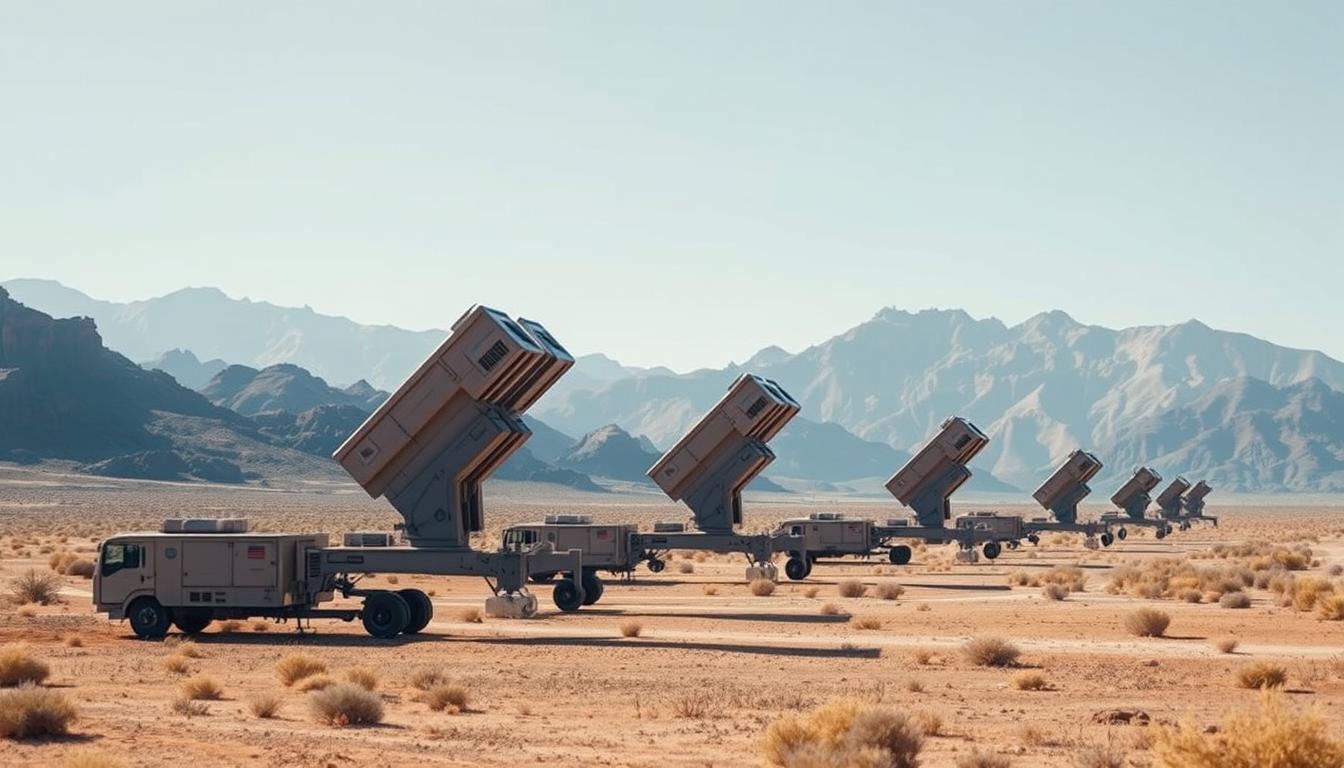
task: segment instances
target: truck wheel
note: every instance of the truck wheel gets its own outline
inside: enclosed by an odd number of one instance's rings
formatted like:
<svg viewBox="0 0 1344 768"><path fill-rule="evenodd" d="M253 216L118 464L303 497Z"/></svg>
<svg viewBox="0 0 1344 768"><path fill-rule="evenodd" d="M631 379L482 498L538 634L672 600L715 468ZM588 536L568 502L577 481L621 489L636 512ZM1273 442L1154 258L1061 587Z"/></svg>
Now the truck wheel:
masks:
<svg viewBox="0 0 1344 768"><path fill-rule="evenodd" d="M1116 534L1119 539L1123 541L1127 538L1127 529L1124 527L1120 527Z"/></svg>
<svg viewBox="0 0 1344 768"><path fill-rule="evenodd" d="M388 639L392 638L406 629L410 621L411 611L406 600L396 593L376 590L365 598L361 617L364 626L369 635L377 638Z"/></svg>
<svg viewBox="0 0 1344 768"><path fill-rule="evenodd" d="M807 563L802 559L796 555L787 559L785 566L785 574L791 580L796 581L800 581L806 578L807 574Z"/></svg>
<svg viewBox="0 0 1344 768"><path fill-rule="evenodd" d="M998 557L1001 553L1002 548L999 542L991 541L985 543L983 547L983 553L986 558L992 560Z"/></svg>
<svg viewBox="0 0 1344 768"><path fill-rule="evenodd" d="M397 593L406 603L409 609L409 619L406 627L402 630L404 634L415 634L423 630L433 618L433 603L426 593L418 589L400 589Z"/></svg>
<svg viewBox="0 0 1344 768"><path fill-rule="evenodd" d="M1166 528L1155 528L1155 534L1156 538L1160 540L1165 538L1168 532Z"/></svg>
<svg viewBox="0 0 1344 768"><path fill-rule="evenodd" d="M581 607L583 600L575 583L569 577L556 581L553 591L553 600L556 606L563 612L575 612Z"/></svg>
<svg viewBox="0 0 1344 768"><path fill-rule="evenodd" d="M1101 542L1104 547L1108 547L1112 545L1114 541L1114 536L1108 532L1104 532L1099 537Z"/></svg>
<svg viewBox="0 0 1344 768"><path fill-rule="evenodd" d="M128 616L132 629L139 638L150 639L157 639L165 636L171 622L170 612L155 598L146 596L138 598L132 602L127 611Z"/></svg>
<svg viewBox="0 0 1344 768"><path fill-rule="evenodd" d="M173 612L173 624L182 632L189 635L199 633L209 626L213 619L211 610L199 608L183 608Z"/></svg>
<svg viewBox="0 0 1344 768"><path fill-rule="evenodd" d="M590 570L584 570L582 574L582 585L584 593L583 605L592 605L598 602L603 594L604 586L602 579L594 572Z"/></svg>
<svg viewBox="0 0 1344 768"><path fill-rule="evenodd" d="M1033 533L1028 535L1027 540L1034 546L1038 546L1040 541L1039 535Z"/></svg>
<svg viewBox="0 0 1344 768"><path fill-rule="evenodd" d="M552 582L555 578L557 574L554 572L546 573L533 574L528 578L534 583L543 584Z"/></svg>
<svg viewBox="0 0 1344 768"><path fill-rule="evenodd" d="M657 574L663 571L665 567L665 563L659 559L655 558L648 561L648 567L651 573Z"/></svg>
<svg viewBox="0 0 1344 768"><path fill-rule="evenodd" d="M898 545L890 548L889 553L889 559L891 563L898 565L904 565L909 563L912 558L912 550L909 546L903 545Z"/></svg>

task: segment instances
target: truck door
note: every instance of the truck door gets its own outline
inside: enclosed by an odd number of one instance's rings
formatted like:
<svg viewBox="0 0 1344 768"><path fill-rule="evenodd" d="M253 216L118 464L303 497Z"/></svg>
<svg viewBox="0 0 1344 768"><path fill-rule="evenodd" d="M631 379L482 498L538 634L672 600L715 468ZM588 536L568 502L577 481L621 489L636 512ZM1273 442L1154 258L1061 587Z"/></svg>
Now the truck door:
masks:
<svg viewBox="0 0 1344 768"><path fill-rule="evenodd" d="M154 548L152 542L119 540L104 544L99 557L99 571L98 602L105 604L122 604L132 592L144 589L154 591Z"/></svg>

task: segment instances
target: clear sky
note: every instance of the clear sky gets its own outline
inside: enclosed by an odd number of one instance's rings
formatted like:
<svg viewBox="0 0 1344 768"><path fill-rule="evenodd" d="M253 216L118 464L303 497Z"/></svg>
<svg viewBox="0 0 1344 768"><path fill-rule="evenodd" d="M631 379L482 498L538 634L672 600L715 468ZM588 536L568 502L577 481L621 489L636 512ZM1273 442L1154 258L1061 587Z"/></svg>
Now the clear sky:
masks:
<svg viewBox="0 0 1344 768"><path fill-rule="evenodd" d="M1199 320L1344 357L1344 2L641 2L597 3L5 2L0 11L0 277L53 277L103 299L140 299L190 285L411 328L444 327L469 303L482 302L543 321L575 350L682 369L740 361L769 343L795 351L869 318L879 307L957 307L1012 323L1057 307L1085 322L1116 326Z"/></svg>

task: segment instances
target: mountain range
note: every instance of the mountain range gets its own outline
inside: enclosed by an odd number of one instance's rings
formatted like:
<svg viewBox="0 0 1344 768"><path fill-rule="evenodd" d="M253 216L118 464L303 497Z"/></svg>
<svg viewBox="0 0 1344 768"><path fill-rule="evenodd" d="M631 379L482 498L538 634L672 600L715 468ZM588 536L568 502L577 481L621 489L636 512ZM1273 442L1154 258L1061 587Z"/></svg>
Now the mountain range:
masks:
<svg viewBox="0 0 1344 768"><path fill-rule="evenodd" d="M587 355L532 409L531 418L559 435L589 435L614 424L655 453L670 446L745 370L767 376L782 384L803 406L802 414L771 444L779 457L769 471L776 477L830 484L885 477L950 414L966 416L988 433L992 442L971 465L982 490L1030 491L1076 446L1093 450L1107 465L1092 485L1100 490L1118 484L1137 463L1149 463L1165 475L1182 473L1207 478L1223 492L1338 491L1338 465L1344 454L1336 393L1344 388L1344 364L1320 353L1283 347L1248 335L1212 329L1197 321L1116 330L1080 323L1062 312L1046 312L1011 326L992 318L979 320L960 310L906 311L888 307L866 322L796 354L771 346L741 364L686 373L628 367L601 355ZM100 301L47 281L13 281L4 284L41 308L47 300L71 313L92 315L119 328L108 345L146 361L175 348L263 370L274 363L291 362L328 381L371 381L369 388L395 386L442 338L442 331L413 332L227 297L210 288L125 304ZM556 466L570 445L533 427L535 459ZM135 346L118 348L115 337Z"/></svg>

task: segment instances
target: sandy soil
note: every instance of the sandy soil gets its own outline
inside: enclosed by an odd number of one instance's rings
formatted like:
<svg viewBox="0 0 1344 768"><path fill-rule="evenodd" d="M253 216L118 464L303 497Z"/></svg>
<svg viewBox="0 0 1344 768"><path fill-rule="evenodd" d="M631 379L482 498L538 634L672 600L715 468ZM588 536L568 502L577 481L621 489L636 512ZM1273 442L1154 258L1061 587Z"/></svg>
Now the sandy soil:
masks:
<svg viewBox="0 0 1344 768"><path fill-rule="evenodd" d="M1129 765L1149 765L1146 727L1096 722L1099 712L1141 709L1158 722L1216 723L1223 712L1253 703L1258 693L1236 687L1235 671L1250 660L1279 662L1291 672L1287 696L1294 706L1319 706L1344 736L1344 624L1279 605L1276 594L1252 588L1250 609L1109 594L1104 590L1111 570L1160 558L1203 556L1218 542L1308 542L1322 579L1344 558L1344 512L1335 507L1257 507L1219 508L1225 522L1220 529L1197 528L1162 542L1136 536L1105 551L1086 551L1077 537L1048 536L1041 546L1007 553L996 562L955 566L947 548L927 548L906 568L871 562L822 563L805 583L784 582L771 597L753 597L743 580L743 563L732 558L678 555L666 572L627 584L610 582L602 602L577 614L559 615L541 587L542 615L532 620L463 621L463 612L481 607L487 592L480 580L399 578L399 585L431 590L437 616L424 635L392 642L370 640L358 625L315 621L316 634L297 635L288 624L209 631L196 640L204 655L189 666L221 681L225 694L204 715L185 717L171 708L182 676L164 669L165 643L135 641L126 626L93 614L87 579L64 577L63 603L20 612L11 603L0 608L0 644L24 640L54 669L48 683L68 693L81 709L72 739L0 744L0 764L24 766L54 765L71 750L94 750L139 765L472 765L759 766L759 740L769 722L837 696L859 697L942 718L924 753L926 766L947 766L976 747L1006 754L1019 766L1070 766L1082 749L1099 744L1127 754ZM330 488L277 492L134 483L63 476L0 468L0 584L31 567L45 569L51 551L90 552L98 537L117 530L154 526L164 516L247 514L263 527L333 531L387 527L396 516L378 502ZM299 649L320 655L334 672L361 665L378 671L387 720L375 728L331 728L311 719L306 695L281 686L273 670L280 657ZM494 527L558 510L641 520L681 516L652 496L604 497L573 493L544 498L495 486L488 511ZM1016 670L975 667L959 651L968 637L1006 637L1022 648L1021 666L1042 671L1049 689L1025 692L1010 684ZM439 669L473 693L467 712L432 712L409 683L412 672ZM1056 565L1078 565L1087 574L1087 589L1062 601L1047 600L1036 587L1009 587L1010 573L1043 574ZM1124 631L1123 616L1140 605L1158 606L1173 617L1166 638L1139 639ZM257 719L247 710L250 697L278 691L286 701L277 719ZM755 525L805 511L800 504L749 505ZM851 577L869 584L868 597L840 598L836 583ZM892 505L853 504L843 511L887 518ZM873 597L874 587L892 581L906 588L896 601ZM1211 642L1227 635L1241 640L1236 654L1219 654ZM622 637L621 625L639 623L639 637ZM880 629L862 629L850 617L879 621Z"/></svg>

